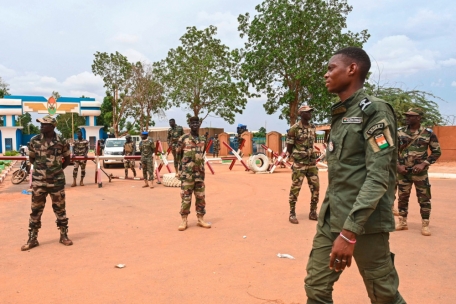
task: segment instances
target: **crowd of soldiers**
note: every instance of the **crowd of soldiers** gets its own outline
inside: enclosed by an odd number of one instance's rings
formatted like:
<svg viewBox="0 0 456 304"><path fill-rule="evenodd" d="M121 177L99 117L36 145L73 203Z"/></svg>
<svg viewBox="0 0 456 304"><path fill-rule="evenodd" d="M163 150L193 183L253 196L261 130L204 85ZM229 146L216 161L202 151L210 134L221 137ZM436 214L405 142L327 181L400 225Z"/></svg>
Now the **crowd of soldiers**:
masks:
<svg viewBox="0 0 456 304"><path fill-rule="evenodd" d="M389 233L395 230L407 230L408 203L411 189L415 183L422 219L422 235L430 236L429 221L431 206L431 196L428 169L439 157L441 153L437 137L431 130L421 125L421 120L424 114L420 108L412 108L404 113L406 126L398 129L395 115L391 106L383 100L367 95L363 88L371 63L366 51L356 47L348 47L338 51L329 59L327 72L324 76L328 91L337 95L341 100L331 107L331 130L327 141L328 187L318 215L317 206L319 199L319 180L314 147L316 128L311 122L313 108L307 105L299 108L300 121L289 129L286 140L287 152L293 161L292 181L289 196L289 221L293 224L299 223L296 213L296 203L305 177L311 191L309 219L318 221L317 228L307 266L305 288L309 303L332 303L332 290L342 271L355 260L372 303L406 303L398 291L398 276L394 264L394 256L389 247ZM57 122L50 115L37 120L41 125L41 134L32 138L29 147L30 161L34 164L32 202L29 223L29 239L21 249L28 250L39 245L37 238L47 194L50 194L62 245L73 245L68 236L68 221L65 208L65 177L63 171L70 163L70 150L67 141L53 131ZM182 127L177 125L174 119L170 119L167 142L173 154L175 171L181 182L181 222L177 230L186 231L193 193L196 200L195 205L198 226L210 229L211 225L203 220L206 212L205 189L205 170L204 153L207 147L207 137L199 134L201 122L198 117L190 117L189 122L190 132L185 135ZM155 144L147 132L142 132L139 146L145 186L153 189ZM87 156L88 144L79 131L73 155ZM77 168L81 167L81 187L85 173L85 161L75 161L72 186L76 186ZM134 155L136 151L135 144L127 135L123 155ZM125 160L125 176L129 167L136 177L134 160ZM213 141L213 153L218 156L220 143L216 134ZM398 193L398 211L393 211L396 189ZM395 224L393 212L397 212L399 223Z"/></svg>

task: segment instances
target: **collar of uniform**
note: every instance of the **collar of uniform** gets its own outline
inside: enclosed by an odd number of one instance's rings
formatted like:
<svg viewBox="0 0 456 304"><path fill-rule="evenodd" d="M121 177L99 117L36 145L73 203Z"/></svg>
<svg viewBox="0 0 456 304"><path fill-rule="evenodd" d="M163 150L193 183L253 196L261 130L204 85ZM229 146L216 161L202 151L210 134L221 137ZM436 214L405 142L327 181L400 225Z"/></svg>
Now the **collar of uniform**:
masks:
<svg viewBox="0 0 456 304"><path fill-rule="evenodd" d="M417 134L421 133L424 128L423 124L422 126L421 124L420 127L412 134L412 132L410 130L409 126L407 125L405 130L407 134L408 133L412 135L416 134Z"/></svg>
<svg viewBox="0 0 456 304"><path fill-rule="evenodd" d="M349 108L356 104L357 102L358 101L367 96L363 88L362 88L358 90L352 95L344 101L340 101L335 104L331 107L331 112L332 116L338 115L346 112L348 108Z"/></svg>
<svg viewBox="0 0 456 304"><path fill-rule="evenodd" d="M58 141L59 138L57 133L54 132L54 135L51 141L54 142ZM40 135L40 141L42 141L47 142L44 137L44 135L42 132Z"/></svg>

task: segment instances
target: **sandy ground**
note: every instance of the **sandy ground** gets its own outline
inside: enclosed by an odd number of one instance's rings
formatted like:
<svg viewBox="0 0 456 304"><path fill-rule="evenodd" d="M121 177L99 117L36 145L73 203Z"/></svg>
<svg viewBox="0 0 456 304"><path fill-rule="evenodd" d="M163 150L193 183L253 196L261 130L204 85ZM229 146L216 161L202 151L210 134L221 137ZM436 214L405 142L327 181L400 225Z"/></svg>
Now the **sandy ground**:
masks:
<svg viewBox="0 0 456 304"><path fill-rule="evenodd" d="M27 184L13 185L8 180L0 186L0 303L264 303L293 304L306 302L303 280L316 222L307 220L309 205L309 190L304 186L297 207L299 226L288 223L288 193L291 181L291 170L279 169L272 175L256 175L245 172L242 166L237 165L230 172L227 165L214 164L215 175L207 175L207 211L206 220L212 222L212 229L204 229L196 226L196 217L193 205L189 228L183 232L178 231L180 202L179 189L157 185L155 189L141 188L143 181L114 180L110 184L103 175L103 187L99 188L94 182L94 165L89 161L85 187L70 188L72 169L67 168L67 214L70 220L69 235L75 245L68 247L59 244L54 215L49 202L43 216L43 226L39 235L40 246L22 253L19 247L27 241L28 215L30 211L30 196L21 194L22 190L28 188ZM400 291L408 303L454 303L456 292L453 286L456 275L456 267L452 262L456 212L453 195L455 180L432 179L433 207L431 221L432 237L421 237L419 208L415 196L411 200L408 231L391 233L391 247L396 256L396 264L400 277ZM351 266L335 285L334 297L335 303L370 303L356 266ZM320 172L322 201L327 185L327 172ZM287 253L295 256L295 260L277 258L277 253ZM115 175L123 174L123 168L107 169ZM118 269L113 266L120 263L126 264L126 268Z"/></svg>

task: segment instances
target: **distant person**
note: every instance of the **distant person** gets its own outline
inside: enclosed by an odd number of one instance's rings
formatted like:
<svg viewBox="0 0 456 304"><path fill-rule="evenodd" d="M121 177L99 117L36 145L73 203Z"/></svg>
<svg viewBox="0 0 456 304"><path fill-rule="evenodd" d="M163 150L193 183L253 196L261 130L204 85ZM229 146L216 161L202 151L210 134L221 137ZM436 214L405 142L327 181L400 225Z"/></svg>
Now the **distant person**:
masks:
<svg viewBox="0 0 456 304"><path fill-rule="evenodd" d="M83 139L81 130L76 133L78 138L75 142L74 140L73 149L73 156L82 156L87 158L87 156L89 149L89 141ZM74 162L73 177L73 183L70 187L76 187L76 182L77 178L78 168L81 167L81 173L80 186L84 186L83 180L85 176L86 170L85 172L87 160L75 160Z"/></svg>
<svg viewBox="0 0 456 304"><path fill-rule="evenodd" d="M146 131L141 133L142 140L139 144L139 149L141 153L141 162L145 184L142 188L150 187L151 189L154 188L154 161L155 145L153 139L149 137L149 132Z"/></svg>
<svg viewBox="0 0 456 304"><path fill-rule="evenodd" d="M182 199L180 212L182 221L177 230L182 231L187 230L187 221L191 206L192 194L194 193L196 201L195 206L198 221L197 225L204 228L211 228L211 224L204 221L204 216L206 212L205 189L205 168L204 155L206 143L206 139L203 135L199 136L200 121L198 117L191 117L189 120L190 133L183 135L179 140L177 146L177 152L183 156L179 168L179 174L181 182L181 197Z"/></svg>
<svg viewBox="0 0 456 304"><path fill-rule="evenodd" d="M219 157L220 145L220 140L219 142L218 134L215 134L214 136L213 143L213 147L214 157L218 158Z"/></svg>
<svg viewBox="0 0 456 304"><path fill-rule="evenodd" d="M125 138L126 138L126 142L124 144L124 148L122 154L122 155L127 156L134 156L136 152L136 145L134 141L132 141L132 137L128 134ZM135 162L133 159L128 160L124 158L125 177L127 180L128 176L128 168L132 168L131 169L133 173L134 177L136 177Z"/></svg>
<svg viewBox="0 0 456 304"><path fill-rule="evenodd" d="M167 140L168 145L172 150L174 168L175 168L176 175L178 175L179 161L180 161L179 156L176 152L177 146L179 139L184 133L183 128L180 126L176 125L175 119L169 119L169 124L171 128L168 129L168 133Z"/></svg>
<svg viewBox="0 0 456 304"><path fill-rule="evenodd" d="M429 226L431 207L431 187L428 176L428 169L431 164L434 164L441 155L440 146L437 137L433 131L420 125L424 112L419 108L412 108L404 113L406 122L406 126L399 129L398 133L399 141L399 155L397 169L399 222L396 226L397 231L404 230L408 230L407 220L408 210L408 206L412 185L415 184L418 201L420 205L420 210L422 221L421 235L430 236L431 232ZM432 152L428 156L428 148Z"/></svg>
<svg viewBox="0 0 456 304"><path fill-rule="evenodd" d="M59 242L66 246L74 244L68 237L68 218L66 217L65 198L65 175L63 170L70 164L70 146L66 140L54 132L57 121L49 115L35 121L41 123L41 134L35 136L30 140L29 149L29 158L34 167L32 178L32 196L31 211L29 222L29 237L27 243L21 247L21 251L26 251L40 245L38 239L38 233L41 226L41 217L44 210L47 195L51 196L52 204L52 208L57 218L56 223L60 233L60 238Z"/></svg>
<svg viewBox="0 0 456 304"><path fill-rule="evenodd" d="M292 126L288 132L286 141L288 154L293 157L292 176L292 183L289 196L290 213L289 220L292 224L298 224L299 222L296 216L295 208L304 179L306 177L311 194L309 220L319 220L316 212L319 199L319 189L320 189L318 173L318 169L316 165L316 156L314 152L314 144L316 133L316 126L310 123L312 116L313 107L305 106L301 106L298 112L301 120Z"/></svg>
<svg viewBox="0 0 456 304"><path fill-rule="evenodd" d="M332 294L334 284L346 267L350 267L354 258L364 282L371 303L406 303L398 291L399 279L394 264L394 254L390 253L389 240L389 232L394 231L394 217L391 210L395 194L397 152L397 125L394 112L390 105L380 99L367 95L363 87L371 65L369 57L363 49L355 47L349 47L337 51L328 62L328 72L324 75L328 92L337 94L340 100L331 107L331 128L327 151L328 169L328 188L320 210L316 233L307 265L307 275L305 279L305 290L308 298L307 303L333 303Z"/></svg>

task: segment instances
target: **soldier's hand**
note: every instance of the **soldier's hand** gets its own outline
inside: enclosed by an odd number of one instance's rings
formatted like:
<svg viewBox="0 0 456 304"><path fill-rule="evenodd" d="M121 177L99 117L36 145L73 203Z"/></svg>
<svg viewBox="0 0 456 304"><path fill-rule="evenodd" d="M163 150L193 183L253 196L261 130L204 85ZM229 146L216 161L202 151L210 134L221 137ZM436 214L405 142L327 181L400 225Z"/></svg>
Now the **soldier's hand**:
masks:
<svg viewBox="0 0 456 304"><path fill-rule="evenodd" d="M412 171L414 174L418 174L424 170L426 166L426 163L420 163L422 164L418 164L414 166L413 165Z"/></svg>
<svg viewBox="0 0 456 304"><path fill-rule="evenodd" d="M355 244L348 243L347 241L342 238L343 237L338 236L333 244L332 250L330 254L330 258L329 269L333 269L337 272L342 271L347 267L351 267L352 258ZM355 234L346 230L342 230L343 235L350 239L354 239Z"/></svg>
<svg viewBox="0 0 456 304"><path fill-rule="evenodd" d="M397 172L402 175L403 175L407 174L407 170L405 166L406 165L397 165Z"/></svg>

